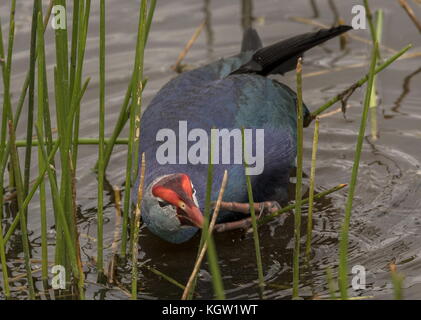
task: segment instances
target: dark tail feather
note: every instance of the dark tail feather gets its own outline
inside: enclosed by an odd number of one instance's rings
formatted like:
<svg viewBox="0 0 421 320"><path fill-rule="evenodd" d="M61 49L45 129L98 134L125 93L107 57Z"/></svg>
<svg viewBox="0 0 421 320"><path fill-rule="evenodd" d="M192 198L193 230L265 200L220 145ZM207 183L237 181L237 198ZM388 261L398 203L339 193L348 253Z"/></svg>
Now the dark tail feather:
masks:
<svg viewBox="0 0 421 320"><path fill-rule="evenodd" d="M243 38L241 50L241 52L256 51L262 48L263 47L262 42L256 30L252 28L248 28L244 33Z"/></svg>
<svg viewBox="0 0 421 320"><path fill-rule="evenodd" d="M270 74L283 73L290 71L294 69L298 59L306 51L324 42L350 30L352 27L344 25L336 27L329 29L322 29L317 32L303 34L284 40L263 48L257 51L249 62L230 74L254 73L266 76Z"/></svg>

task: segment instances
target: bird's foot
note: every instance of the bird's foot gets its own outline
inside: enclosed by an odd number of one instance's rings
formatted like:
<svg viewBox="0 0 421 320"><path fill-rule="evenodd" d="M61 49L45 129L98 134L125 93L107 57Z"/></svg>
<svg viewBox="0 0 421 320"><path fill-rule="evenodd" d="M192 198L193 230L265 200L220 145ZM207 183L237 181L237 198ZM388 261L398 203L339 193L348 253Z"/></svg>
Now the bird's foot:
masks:
<svg viewBox="0 0 421 320"><path fill-rule="evenodd" d="M252 224L251 216L243 219L236 221L217 224L216 223L214 231L218 232L222 232L234 230L238 229L249 230ZM267 201L266 202L254 203L254 210L259 213L257 219L266 214L270 214L276 212L282 208L277 201ZM221 206L220 209L223 210L242 213L246 214L250 214L250 207L249 203L227 202L221 202Z"/></svg>

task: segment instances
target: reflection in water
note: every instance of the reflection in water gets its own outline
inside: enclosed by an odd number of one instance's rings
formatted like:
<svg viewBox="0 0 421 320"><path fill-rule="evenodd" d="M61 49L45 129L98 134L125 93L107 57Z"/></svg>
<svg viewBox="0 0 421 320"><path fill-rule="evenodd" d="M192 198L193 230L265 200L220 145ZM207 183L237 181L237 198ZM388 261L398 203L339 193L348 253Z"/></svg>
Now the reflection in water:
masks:
<svg viewBox="0 0 421 320"><path fill-rule="evenodd" d="M320 14L319 13L319 12L318 6L316 0L310 0L310 4L312 8L313 12L313 18L318 18Z"/></svg>
<svg viewBox="0 0 421 320"><path fill-rule="evenodd" d="M205 22L206 38L206 42L207 48L208 56L210 59L213 53L214 41L214 34L212 26L212 15L210 6L211 4L211 0L204 0L204 6L203 10L205 17Z"/></svg>
<svg viewBox="0 0 421 320"><path fill-rule="evenodd" d="M339 12L336 6L334 1L333 0L329 0L328 3L331 10L333 14L334 18L333 25L337 24L340 20L341 19L340 16Z"/></svg>
<svg viewBox="0 0 421 320"><path fill-rule="evenodd" d="M242 0L242 24L243 30L245 30L251 27L252 27L253 19L253 0Z"/></svg>
<svg viewBox="0 0 421 320"><path fill-rule="evenodd" d="M409 94L410 90L410 83L413 77L414 77L421 72L421 66L420 68L413 72L407 76L405 78L403 85L403 91L401 95L398 98L395 103L395 105L391 110L398 113L401 106L401 104L405 97Z"/></svg>

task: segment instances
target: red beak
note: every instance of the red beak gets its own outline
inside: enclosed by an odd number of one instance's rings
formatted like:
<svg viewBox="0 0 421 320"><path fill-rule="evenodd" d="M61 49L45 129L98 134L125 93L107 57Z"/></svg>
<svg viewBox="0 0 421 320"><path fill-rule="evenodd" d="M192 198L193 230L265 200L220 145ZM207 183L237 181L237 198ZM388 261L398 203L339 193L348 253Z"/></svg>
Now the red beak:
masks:
<svg viewBox="0 0 421 320"><path fill-rule="evenodd" d="M181 223L186 225L190 225L198 228L202 228L204 219L202 213L199 208L195 205L193 201L186 201L186 202L183 209L179 207L177 207L177 215Z"/></svg>

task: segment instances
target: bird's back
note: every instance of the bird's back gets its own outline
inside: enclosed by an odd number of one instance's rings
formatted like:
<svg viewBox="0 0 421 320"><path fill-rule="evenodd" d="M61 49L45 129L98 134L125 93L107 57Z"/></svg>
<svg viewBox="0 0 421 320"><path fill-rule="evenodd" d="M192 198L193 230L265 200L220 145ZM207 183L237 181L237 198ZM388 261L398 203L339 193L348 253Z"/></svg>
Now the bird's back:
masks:
<svg viewBox="0 0 421 320"><path fill-rule="evenodd" d="M252 56L244 53L232 58L223 59L201 68L183 74L174 79L161 89L145 111L142 118L140 150L145 153L148 165L145 181L146 186L157 177L176 172L187 172L201 195L205 195L207 165L175 164L160 165L156 158L157 149L163 142L156 139L159 130L167 128L177 131L180 121L186 121L188 131L199 128L209 133L212 128L225 129L257 128L265 130L264 138L265 142L264 166L265 170L260 178L252 177L257 187L263 179L271 182L274 186L267 185L260 191L265 193L259 198L259 190L256 189L256 199L267 198L268 194L276 192L275 187L281 184L285 185L285 178L295 158L296 94L286 86L276 81L263 76L252 74L228 75ZM234 164L226 165L220 164L214 166L214 187L213 194L215 199L226 168L229 172L229 181L225 196L225 201L246 201L247 197L243 166Z"/></svg>

